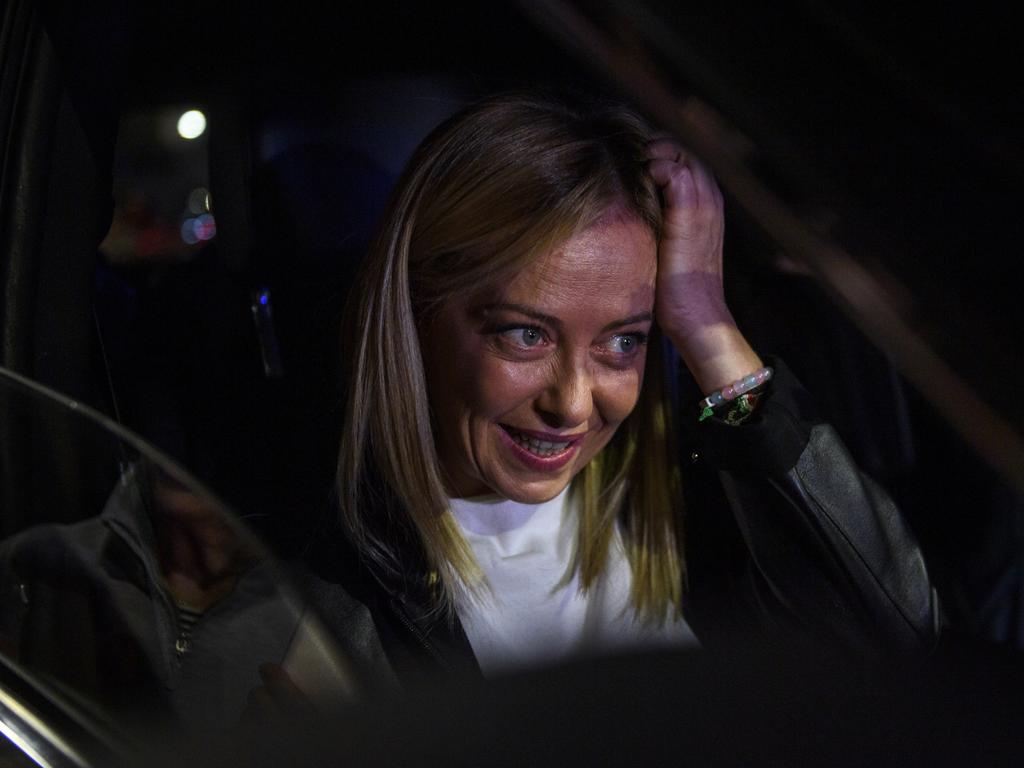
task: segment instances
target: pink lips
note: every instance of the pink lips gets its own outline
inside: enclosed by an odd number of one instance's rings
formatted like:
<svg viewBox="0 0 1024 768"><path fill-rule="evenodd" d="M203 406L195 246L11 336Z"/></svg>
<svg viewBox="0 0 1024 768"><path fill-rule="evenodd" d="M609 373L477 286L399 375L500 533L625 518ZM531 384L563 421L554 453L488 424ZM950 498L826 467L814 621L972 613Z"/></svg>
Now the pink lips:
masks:
<svg viewBox="0 0 1024 768"><path fill-rule="evenodd" d="M499 431L503 442L518 460L528 468L540 472L553 472L562 468L575 457L585 433L569 436L516 428L515 431L534 438L551 442L564 442L568 440L569 444L562 452L545 457L538 456L527 450L514 440L505 428L501 427Z"/></svg>

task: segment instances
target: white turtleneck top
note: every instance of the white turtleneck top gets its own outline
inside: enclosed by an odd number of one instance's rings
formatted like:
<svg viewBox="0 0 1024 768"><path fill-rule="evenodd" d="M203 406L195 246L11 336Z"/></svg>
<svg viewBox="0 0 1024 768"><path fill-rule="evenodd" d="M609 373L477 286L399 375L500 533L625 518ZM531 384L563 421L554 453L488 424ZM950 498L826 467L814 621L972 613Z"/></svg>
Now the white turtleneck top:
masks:
<svg viewBox="0 0 1024 768"><path fill-rule="evenodd" d="M450 500L451 509L493 590L476 601L463 600L458 607L459 617L484 674L555 662L575 656L594 655L622 650L662 647L692 647L699 644L684 619L670 620L659 626L635 618L629 599L632 574L619 533L614 536L605 573L584 595L580 590L578 575L560 587L570 563L578 522L566 488L558 497L538 505L523 504L494 496Z"/></svg>

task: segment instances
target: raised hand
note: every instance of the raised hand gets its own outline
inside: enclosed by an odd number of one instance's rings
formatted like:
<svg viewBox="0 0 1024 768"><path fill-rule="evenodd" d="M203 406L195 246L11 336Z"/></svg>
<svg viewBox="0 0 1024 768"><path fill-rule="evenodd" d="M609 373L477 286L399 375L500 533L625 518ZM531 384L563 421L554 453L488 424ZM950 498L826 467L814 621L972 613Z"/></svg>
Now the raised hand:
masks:
<svg viewBox="0 0 1024 768"><path fill-rule="evenodd" d="M662 193L663 216L662 233L658 248L658 271L656 291L656 312L659 325L677 349L703 390L711 392L761 367L762 362L739 331L724 298L722 271L724 224L722 195L710 172L691 154L675 141L667 138L654 141L648 146L648 171Z"/></svg>

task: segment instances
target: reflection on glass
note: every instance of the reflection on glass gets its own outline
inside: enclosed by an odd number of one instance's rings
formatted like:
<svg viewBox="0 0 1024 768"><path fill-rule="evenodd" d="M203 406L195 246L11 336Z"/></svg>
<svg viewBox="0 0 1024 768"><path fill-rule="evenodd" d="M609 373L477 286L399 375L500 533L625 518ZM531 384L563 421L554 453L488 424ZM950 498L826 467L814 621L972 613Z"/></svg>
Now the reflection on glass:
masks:
<svg viewBox="0 0 1024 768"><path fill-rule="evenodd" d="M36 768L39 764L37 755L29 758L28 754L33 754L29 745L19 742L17 735L13 733L7 733L5 729L0 728L0 768Z"/></svg>
<svg viewBox="0 0 1024 768"><path fill-rule="evenodd" d="M50 397L0 372L0 412L11 416L0 425L0 495L6 536L0 544L0 653L56 697L59 703L142 745L174 736L228 733L243 717L251 692L261 687L260 666L268 662L282 664L299 654L312 669L333 670L342 681L344 667L315 622L282 582L278 570L253 539L224 508L178 470L132 438L73 403ZM60 496L90 497L83 490L99 466L101 475L115 478L104 501L79 505L77 519L70 521ZM37 440L43 423L49 440Z"/></svg>

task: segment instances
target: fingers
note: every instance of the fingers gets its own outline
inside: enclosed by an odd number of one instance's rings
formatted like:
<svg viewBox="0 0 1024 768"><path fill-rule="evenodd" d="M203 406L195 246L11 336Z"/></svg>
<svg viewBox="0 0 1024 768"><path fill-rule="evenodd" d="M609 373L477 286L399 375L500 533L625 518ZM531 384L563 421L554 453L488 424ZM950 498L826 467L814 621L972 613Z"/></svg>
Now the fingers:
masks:
<svg viewBox="0 0 1024 768"><path fill-rule="evenodd" d="M649 159L660 159L671 160L675 162L680 162L686 153L682 147L672 138L666 136L652 140L647 146L647 150L646 154Z"/></svg>
<svg viewBox="0 0 1024 768"><path fill-rule="evenodd" d="M663 202L666 210L699 208L700 199L693 172L688 166L672 159L655 159L648 162L648 171L652 178L662 191Z"/></svg>
<svg viewBox="0 0 1024 768"><path fill-rule="evenodd" d="M654 181L662 190L666 206L708 208L722 209L723 203L721 192L711 173L704 164L672 138L662 137L651 141L647 147L648 169Z"/></svg>
<svg viewBox="0 0 1024 768"><path fill-rule="evenodd" d="M258 670L261 678L268 691L275 696L286 700L292 697L299 698L305 698L305 694L294 682L285 670L278 664L268 662L260 665Z"/></svg>
<svg viewBox="0 0 1024 768"><path fill-rule="evenodd" d="M263 685L250 690L247 699L246 713L249 717L268 721L279 716L307 716L315 712L315 707L308 697L294 682L285 670L277 664L264 663L258 669Z"/></svg>
<svg viewBox="0 0 1024 768"><path fill-rule="evenodd" d="M294 714L312 713L315 709L312 701L306 693L292 679L282 666L270 662L260 665L259 673L266 689L279 707Z"/></svg>

